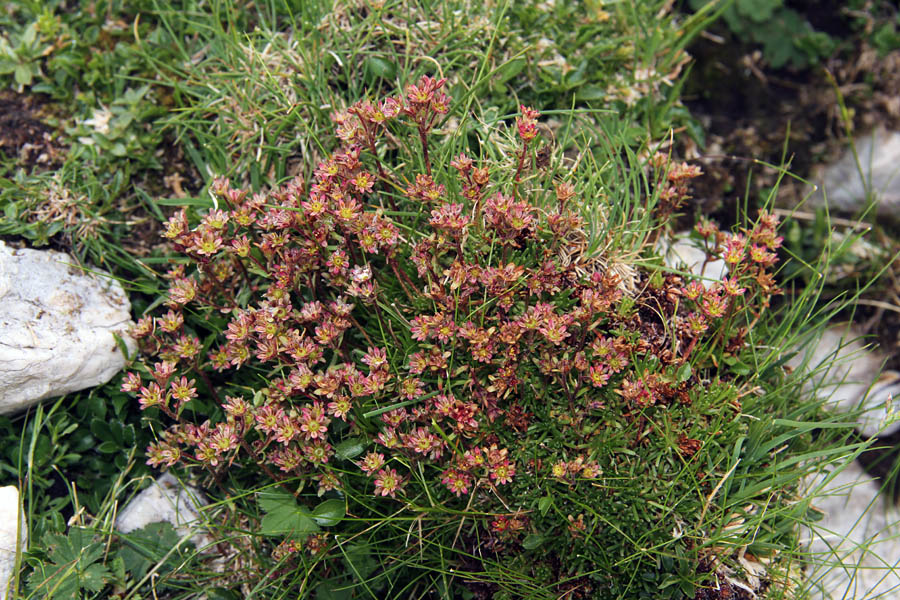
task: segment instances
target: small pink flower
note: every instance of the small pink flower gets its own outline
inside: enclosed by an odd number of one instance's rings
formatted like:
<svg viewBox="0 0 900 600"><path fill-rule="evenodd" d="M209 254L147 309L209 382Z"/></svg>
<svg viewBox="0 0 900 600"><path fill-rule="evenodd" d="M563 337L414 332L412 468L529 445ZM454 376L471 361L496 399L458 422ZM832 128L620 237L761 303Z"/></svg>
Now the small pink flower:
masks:
<svg viewBox="0 0 900 600"><path fill-rule="evenodd" d="M387 360L386 349L368 347L366 354L362 357L362 362L368 365L372 371L383 369L387 366Z"/></svg>
<svg viewBox="0 0 900 600"><path fill-rule="evenodd" d="M498 484L503 484L510 483L515 473L515 466L507 460L505 460L493 466L490 471L490 478Z"/></svg>
<svg viewBox="0 0 900 600"><path fill-rule="evenodd" d="M540 116L539 112L523 105L520 106L521 116L516 118L516 123L519 135L522 140L527 142L533 139L537 136L537 123L536 119Z"/></svg>
<svg viewBox="0 0 900 600"><path fill-rule="evenodd" d="M139 392L138 399L141 409L144 410L152 406L165 405L167 402L168 397L163 395L162 389L160 387L156 382L151 382L145 387L141 387Z"/></svg>
<svg viewBox="0 0 900 600"><path fill-rule="evenodd" d="M197 397L197 391L195 387L195 379L188 380L184 375L178 381L174 381L170 384L171 390L171 396L177 401L177 405L180 406L189 401Z"/></svg>
<svg viewBox="0 0 900 600"><path fill-rule="evenodd" d="M375 495L396 497L396 493L402 490L402 479L395 469L391 468L389 471L384 469L379 470L375 482Z"/></svg>
<svg viewBox="0 0 900 600"><path fill-rule="evenodd" d="M228 452L238 447L239 442L237 434L233 426L226 423L219 423L215 431L210 436L210 445L217 454Z"/></svg>
<svg viewBox="0 0 900 600"><path fill-rule="evenodd" d="M442 482L447 488L447 489L458 497L469 492L469 487L471 484L471 479L469 476L454 469L451 469L444 472Z"/></svg>
<svg viewBox="0 0 900 600"><path fill-rule="evenodd" d="M138 392L142 386L142 381L140 375L134 372L130 372L125 375L121 388L121 391L131 393Z"/></svg>
<svg viewBox="0 0 900 600"><path fill-rule="evenodd" d="M369 475L382 468L385 463L385 458L383 454L370 451L366 455L358 464L358 465L365 473Z"/></svg>
<svg viewBox="0 0 900 600"><path fill-rule="evenodd" d="M241 398L229 396L226 396L226 401L222 406L223 409L228 416L238 418L242 418L248 413L249 407L246 401Z"/></svg>
<svg viewBox="0 0 900 600"><path fill-rule="evenodd" d="M594 387L601 388L606 385L610 377L610 371L605 365L596 365L590 367L589 375L591 383Z"/></svg>

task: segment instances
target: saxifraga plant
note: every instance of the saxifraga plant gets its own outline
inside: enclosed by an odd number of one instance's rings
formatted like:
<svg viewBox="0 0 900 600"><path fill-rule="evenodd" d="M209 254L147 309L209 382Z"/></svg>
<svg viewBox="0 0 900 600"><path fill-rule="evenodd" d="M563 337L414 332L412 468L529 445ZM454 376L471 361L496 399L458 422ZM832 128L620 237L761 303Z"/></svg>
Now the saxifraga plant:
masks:
<svg viewBox="0 0 900 600"><path fill-rule="evenodd" d="M771 272L780 243L774 218L764 212L755 224L734 234L704 220L697 232L711 258L724 258L731 276L717 282L638 268L611 269L609 256L587 254L583 206L572 181L556 180L540 150L537 112L523 106L505 159L473 158L449 135L435 148L432 130L451 108L441 80L425 76L402 95L377 102L362 101L333 116L342 148L320 164L308 182L300 177L266 193L251 194L217 179L210 188L216 203L199 221L182 209L167 222L166 235L180 255L167 277L171 280L165 314L142 317L135 330L147 360L125 378L123 389L136 395L159 434L148 450L148 464L205 471L214 492L245 504L258 489L259 507L266 514L254 527L271 536L258 542L255 552L272 554L279 562L267 572L264 562L250 561L239 585L276 573L301 590L353 590L363 597L409 597L433 589L513 597L619 597L622 594L692 595L732 546L720 528L736 517L716 502L733 441L747 426L738 418L753 375L726 365L740 364L748 338L778 292ZM648 251L700 171L658 155L646 164L653 227L636 236L632 252ZM248 511L250 528L261 511ZM720 531L715 549L707 537Z"/></svg>

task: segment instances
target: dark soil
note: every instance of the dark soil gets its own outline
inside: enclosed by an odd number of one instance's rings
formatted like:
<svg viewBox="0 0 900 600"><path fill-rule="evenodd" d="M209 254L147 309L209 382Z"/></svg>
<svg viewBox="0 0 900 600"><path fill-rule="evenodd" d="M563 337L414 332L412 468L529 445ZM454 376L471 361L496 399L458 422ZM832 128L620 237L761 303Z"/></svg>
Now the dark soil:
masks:
<svg viewBox="0 0 900 600"><path fill-rule="evenodd" d="M42 121L49 116L49 106L45 98L39 95L20 95L8 90L0 90L0 151L13 161L18 166L24 167L28 172L38 167L48 169L59 165L62 160L63 149L57 144L54 130Z"/></svg>

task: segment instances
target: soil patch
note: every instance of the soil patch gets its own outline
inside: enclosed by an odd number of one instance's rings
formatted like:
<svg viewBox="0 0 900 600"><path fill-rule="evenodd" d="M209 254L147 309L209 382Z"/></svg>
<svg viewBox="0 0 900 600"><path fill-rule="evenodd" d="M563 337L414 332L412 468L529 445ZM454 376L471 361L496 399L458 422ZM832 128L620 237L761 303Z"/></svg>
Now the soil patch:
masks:
<svg viewBox="0 0 900 600"><path fill-rule="evenodd" d="M46 99L39 95L28 95L18 94L10 90L0 90L0 152L13 159L16 164L31 172L37 167L48 169L60 165L65 151L57 142L54 130L42 121L49 115L49 105Z"/></svg>

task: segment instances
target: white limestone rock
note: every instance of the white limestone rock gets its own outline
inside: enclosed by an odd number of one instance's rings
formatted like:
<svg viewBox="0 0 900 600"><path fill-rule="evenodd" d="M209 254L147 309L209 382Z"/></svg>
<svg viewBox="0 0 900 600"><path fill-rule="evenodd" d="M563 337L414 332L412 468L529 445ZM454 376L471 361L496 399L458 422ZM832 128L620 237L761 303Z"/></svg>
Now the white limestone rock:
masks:
<svg viewBox="0 0 900 600"><path fill-rule="evenodd" d="M151 523L170 522L180 537L191 534L190 541L201 550L211 545L213 541L202 525L200 510L209 503L200 491L192 487L181 484L173 475L166 473L161 476L150 486L133 498L118 514L116 521L116 529L122 533L130 533Z"/></svg>
<svg viewBox="0 0 900 600"><path fill-rule="evenodd" d="M691 232L683 232L675 235L674 240L661 240L660 247L667 267L702 277L701 282L708 290L712 284L725 278L729 272L726 263L720 259L711 260L707 261L707 256L699 242L688 237Z"/></svg>
<svg viewBox="0 0 900 600"><path fill-rule="evenodd" d="M863 409L857 418L858 429L864 436L889 435L900 430L900 415L895 414L894 397L900 398L900 373L890 370L882 371L886 357L880 353L864 346L859 339L860 333L851 327L831 327L823 332L821 338L812 340L805 350L793 358L788 363L792 368L805 370L811 373L809 387L818 386L817 396L828 403L830 409L839 412L847 412Z"/></svg>
<svg viewBox="0 0 900 600"><path fill-rule="evenodd" d="M814 206L823 206L826 200L830 209L846 213L855 213L866 207L868 187L878 202L877 215L896 218L900 202L900 133L879 128L867 135L859 137L854 142L860 165L849 147L835 163L815 168L811 177L818 188L809 200Z"/></svg>
<svg viewBox="0 0 900 600"><path fill-rule="evenodd" d="M24 515L19 510L19 497L17 488L13 486L0 487L0 599L6 599L9 585L15 574L15 566L17 554L27 548L27 529Z"/></svg>
<svg viewBox="0 0 900 600"><path fill-rule="evenodd" d="M829 473L822 473L808 479L808 493L822 496L812 501L812 506L824 513L823 519L815 523L812 531L806 530L803 534L804 551L809 552L810 566L807 579L811 592L810 600L860 600L874 598L900 598L900 511L879 492L879 483L864 472L857 462L852 461L828 482Z"/></svg>
<svg viewBox="0 0 900 600"><path fill-rule="evenodd" d="M133 324L130 318L130 304L121 286L110 278L84 272L66 253L10 248L0 241L0 414L9 414L23 409L49 397L58 396L105 383L123 368L126 360L116 343L113 334L120 336L132 353L137 346L128 333Z"/></svg>

